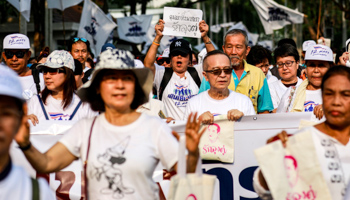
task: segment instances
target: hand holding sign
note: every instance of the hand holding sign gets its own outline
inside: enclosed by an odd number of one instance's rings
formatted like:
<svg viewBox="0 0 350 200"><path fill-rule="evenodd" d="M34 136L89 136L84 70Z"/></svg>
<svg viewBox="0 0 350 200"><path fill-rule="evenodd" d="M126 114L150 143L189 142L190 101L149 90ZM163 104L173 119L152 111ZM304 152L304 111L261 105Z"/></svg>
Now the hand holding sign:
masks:
<svg viewBox="0 0 350 200"><path fill-rule="evenodd" d="M202 18L202 14L203 14L201 10L193 9L174 8L170 7L164 7L164 11L163 15L164 23L165 21L163 35L166 35L181 36L199 38L201 37L201 33L199 30L199 22L201 22Z"/></svg>

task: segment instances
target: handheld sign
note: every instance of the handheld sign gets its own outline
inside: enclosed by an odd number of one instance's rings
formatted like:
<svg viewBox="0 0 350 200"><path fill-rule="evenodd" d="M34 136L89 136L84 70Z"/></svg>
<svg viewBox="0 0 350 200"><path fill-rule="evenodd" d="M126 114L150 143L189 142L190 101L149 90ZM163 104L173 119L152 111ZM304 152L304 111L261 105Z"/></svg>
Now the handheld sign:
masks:
<svg viewBox="0 0 350 200"><path fill-rule="evenodd" d="M163 19L165 22L164 26L163 35L181 36L185 37L189 37L200 38L201 36L199 29L199 23L202 19L202 11L197 9L188 9L180 8L168 7L164 7Z"/></svg>

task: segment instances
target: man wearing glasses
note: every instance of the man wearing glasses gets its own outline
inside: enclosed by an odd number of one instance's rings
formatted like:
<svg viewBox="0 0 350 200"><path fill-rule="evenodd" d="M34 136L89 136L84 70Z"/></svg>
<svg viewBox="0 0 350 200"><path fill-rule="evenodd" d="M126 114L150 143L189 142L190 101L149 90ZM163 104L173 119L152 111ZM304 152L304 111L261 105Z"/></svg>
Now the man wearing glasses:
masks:
<svg viewBox="0 0 350 200"><path fill-rule="evenodd" d="M230 59L224 52L215 49L207 54L203 61L203 75L208 83L210 84L210 89L201 93L190 99L185 111L184 119L185 121L191 112L198 112L198 116L201 117L203 123L208 124L213 123L214 115L227 114L227 120L236 121L245 115L255 115L255 111L252 103L248 97L242 94L233 91L228 88L231 81L232 71L233 69L231 65Z"/></svg>
<svg viewBox="0 0 350 200"><path fill-rule="evenodd" d="M12 69L18 74L23 90L22 94L24 99L29 100L33 96L39 93L44 87L44 82L42 74L37 74L38 77L34 77L31 70L27 67L28 61L31 55L29 38L25 35L17 33L11 34L6 36L3 41L3 47L4 51L2 53L2 57L5 61L6 65ZM37 79L37 85L35 82L35 78Z"/></svg>
<svg viewBox="0 0 350 200"><path fill-rule="evenodd" d="M299 54L296 48L289 44L284 44L284 45L277 47L274 52L274 56L278 71L281 79L271 83L269 85L270 92L273 103L274 108L274 112L276 112L278 107L284 105L283 107L288 107L291 102L289 96L293 96L296 88L302 83L302 79L298 78L297 73L299 65Z"/></svg>
<svg viewBox="0 0 350 200"><path fill-rule="evenodd" d="M229 84L228 88L232 90L245 95L249 97L253 104L256 113L268 113L273 110L273 106L266 78L262 70L256 67L249 64L245 60L251 48L248 45L248 37L245 31L238 29L232 29L225 34L224 40L224 44L222 47L224 53L230 57L233 69L230 86ZM199 92L203 92L209 89L210 85L207 81L203 80ZM210 51L207 47L207 51L210 52Z"/></svg>

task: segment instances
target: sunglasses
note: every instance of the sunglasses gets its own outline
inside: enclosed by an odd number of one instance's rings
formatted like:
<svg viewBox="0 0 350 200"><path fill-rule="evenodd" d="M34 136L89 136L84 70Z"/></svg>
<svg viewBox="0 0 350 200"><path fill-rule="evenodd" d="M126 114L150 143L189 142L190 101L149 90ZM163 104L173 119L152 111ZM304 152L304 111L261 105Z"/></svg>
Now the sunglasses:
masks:
<svg viewBox="0 0 350 200"><path fill-rule="evenodd" d="M65 73L65 70L64 69L54 68L49 68L45 67L47 68L42 68L41 71L45 76L48 72L50 75L55 75L59 73Z"/></svg>
<svg viewBox="0 0 350 200"><path fill-rule="evenodd" d="M7 59L10 59L14 57L12 56L16 55L17 58L23 58L27 52L28 51L15 51L17 52L9 51L5 51L5 55Z"/></svg>
<svg viewBox="0 0 350 200"><path fill-rule="evenodd" d="M81 41L85 43L87 42L87 39L83 38L76 37L72 39L74 43L75 42Z"/></svg>
<svg viewBox="0 0 350 200"><path fill-rule="evenodd" d="M226 75L227 73L227 75L232 73L233 68L226 68L222 69L218 68L218 69L211 70L207 70L204 72L211 73L214 75L218 76L222 74L222 72L223 70Z"/></svg>
<svg viewBox="0 0 350 200"><path fill-rule="evenodd" d="M159 58L161 59L157 60L157 64L160 65L162 65L165 61L168 65L170 62L170 58Z"/></svg>

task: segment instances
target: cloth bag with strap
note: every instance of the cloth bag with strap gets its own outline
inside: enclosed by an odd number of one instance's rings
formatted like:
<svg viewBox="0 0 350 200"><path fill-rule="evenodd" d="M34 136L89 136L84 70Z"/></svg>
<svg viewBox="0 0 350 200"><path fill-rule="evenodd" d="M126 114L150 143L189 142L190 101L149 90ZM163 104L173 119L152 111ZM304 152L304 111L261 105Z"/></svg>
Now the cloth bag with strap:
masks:
<svg viewBox="0 0 350 200"><path fill-rule="evenodd" d="M185 200L189 199L200 200L211 200L213 197L213 193L215 185L216 176L212 175L202 174L201 159L198 159L197 165L195 173L186 174L186 158L185 135L180 137L179 155L177 171L177 175L173 176L171 179L169 191L167 200Z"/></svg>
<svg viewBox="0 0 350 200"><path fill-rule="evenodd" d="M206 130L201 138L199 145L200 153L202 160L215 160L226 163L234 163L234 121L228 121L227 115L220 115L214 117L214 123L209 125L202 125L201 129L206 129Z"/></svg>

